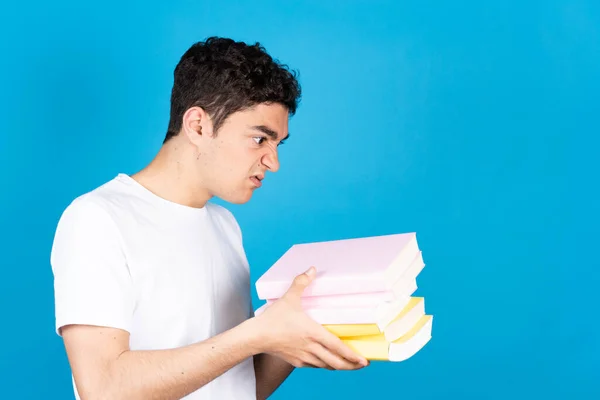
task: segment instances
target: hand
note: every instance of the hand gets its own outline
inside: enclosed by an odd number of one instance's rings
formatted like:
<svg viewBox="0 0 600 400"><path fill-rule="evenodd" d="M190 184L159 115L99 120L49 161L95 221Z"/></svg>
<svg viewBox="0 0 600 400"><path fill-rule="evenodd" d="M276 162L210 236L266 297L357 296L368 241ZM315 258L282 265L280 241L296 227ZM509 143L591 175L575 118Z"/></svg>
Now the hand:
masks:
<svg viewBox="0 0 600 400"><path fill-rule="evenodd" d="M301 296L304 290L313 280L316 273L315 268L312 267L304 273L297 276L288 290L282 297L266 308L262 314L254 318L256 325L260 332L258 336L261 341L262 352L272 354L281 358L296 367L314 367L339 370L353 370L363 368L369 364L367 360L352 350L337 337L307 315L303 310L301 304Z"/></svg>

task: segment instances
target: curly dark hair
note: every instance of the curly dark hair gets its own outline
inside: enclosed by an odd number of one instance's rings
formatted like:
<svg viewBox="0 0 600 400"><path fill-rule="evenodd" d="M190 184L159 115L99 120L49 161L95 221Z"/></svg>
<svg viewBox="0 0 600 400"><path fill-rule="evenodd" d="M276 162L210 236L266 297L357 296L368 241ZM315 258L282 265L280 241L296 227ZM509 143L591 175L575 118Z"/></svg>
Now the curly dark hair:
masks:
<svg viewBox="0 0 600 400"><path fill-rule="evenodd" d="M210 37L204 41L193 44L182 56L174 71L174 82L171 94L170 120L164 142L177 135L181 128L183 115L187 109L196 106L202 107L212 118L215 134L228 116L235 112L240 111L261 103L280 103L286 107L290 115L295 114L301 95L301 89L297 79L297 72L289 70L286 65L281 64L272 58L258 42L252 45L226 38Z"/></svg>

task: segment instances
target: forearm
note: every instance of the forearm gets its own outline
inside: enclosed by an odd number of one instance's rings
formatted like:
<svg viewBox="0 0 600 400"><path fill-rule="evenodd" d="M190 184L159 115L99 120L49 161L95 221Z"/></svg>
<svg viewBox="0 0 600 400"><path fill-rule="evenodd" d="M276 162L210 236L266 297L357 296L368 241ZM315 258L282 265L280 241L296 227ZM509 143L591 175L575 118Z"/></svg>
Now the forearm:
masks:
<svg viewBox="0 0 600 400"><path fill-rule="evenodd" d="M254 356L255 373L256 377L257 400L263 400L268 398L281 384L290 374L295 368L289 363L282 359L272 355L263 353Z"/></svg>
<svg viewBox="0 0 600 400"><path fill-rule="evenodd" d="M260 351L256 346L257 342L256 332L249 321L221 334L199 343L184 347L173 349L145 351L127 351L121 354L109 367L107 376L108 380L104 386L104 394L101 399L179 399L205 385L236 365Z"/></svg>

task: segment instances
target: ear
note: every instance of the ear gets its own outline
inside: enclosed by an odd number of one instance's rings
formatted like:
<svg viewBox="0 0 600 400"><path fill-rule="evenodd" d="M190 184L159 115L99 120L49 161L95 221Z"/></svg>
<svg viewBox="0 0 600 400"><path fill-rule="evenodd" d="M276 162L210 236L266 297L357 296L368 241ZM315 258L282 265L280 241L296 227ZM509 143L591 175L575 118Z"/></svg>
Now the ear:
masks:
<svg viewBox="0 0 600 400"><path fill-rule="evenodd" d="M198 146L203 139L210 138L213 134L212 129L213 127L211 119L204 109L200 107L191 107L184 113L182 121L182 132L194 146Z"/></svg>

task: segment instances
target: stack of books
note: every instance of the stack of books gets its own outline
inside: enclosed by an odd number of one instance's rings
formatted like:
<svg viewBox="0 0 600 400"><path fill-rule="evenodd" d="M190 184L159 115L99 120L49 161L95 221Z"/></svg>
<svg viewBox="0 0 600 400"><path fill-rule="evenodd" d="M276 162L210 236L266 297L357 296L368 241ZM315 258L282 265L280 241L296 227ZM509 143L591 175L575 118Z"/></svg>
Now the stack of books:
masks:
<svg viewBox="0 0 600 400"><path fill-rule="evenodd" d="M301 298L301 304L307 315L333 333L355 351L369 360L403 361L413 356L431 340L433 316L425 312L424 297L413 296L417 289L417 277L425 266L415 233L396 234L297 244L284 253L256 282L257 295L264 303L254 314L259 315L272 303L285 294L295 277L314 265L317 276L305 290Z"/></svg>

